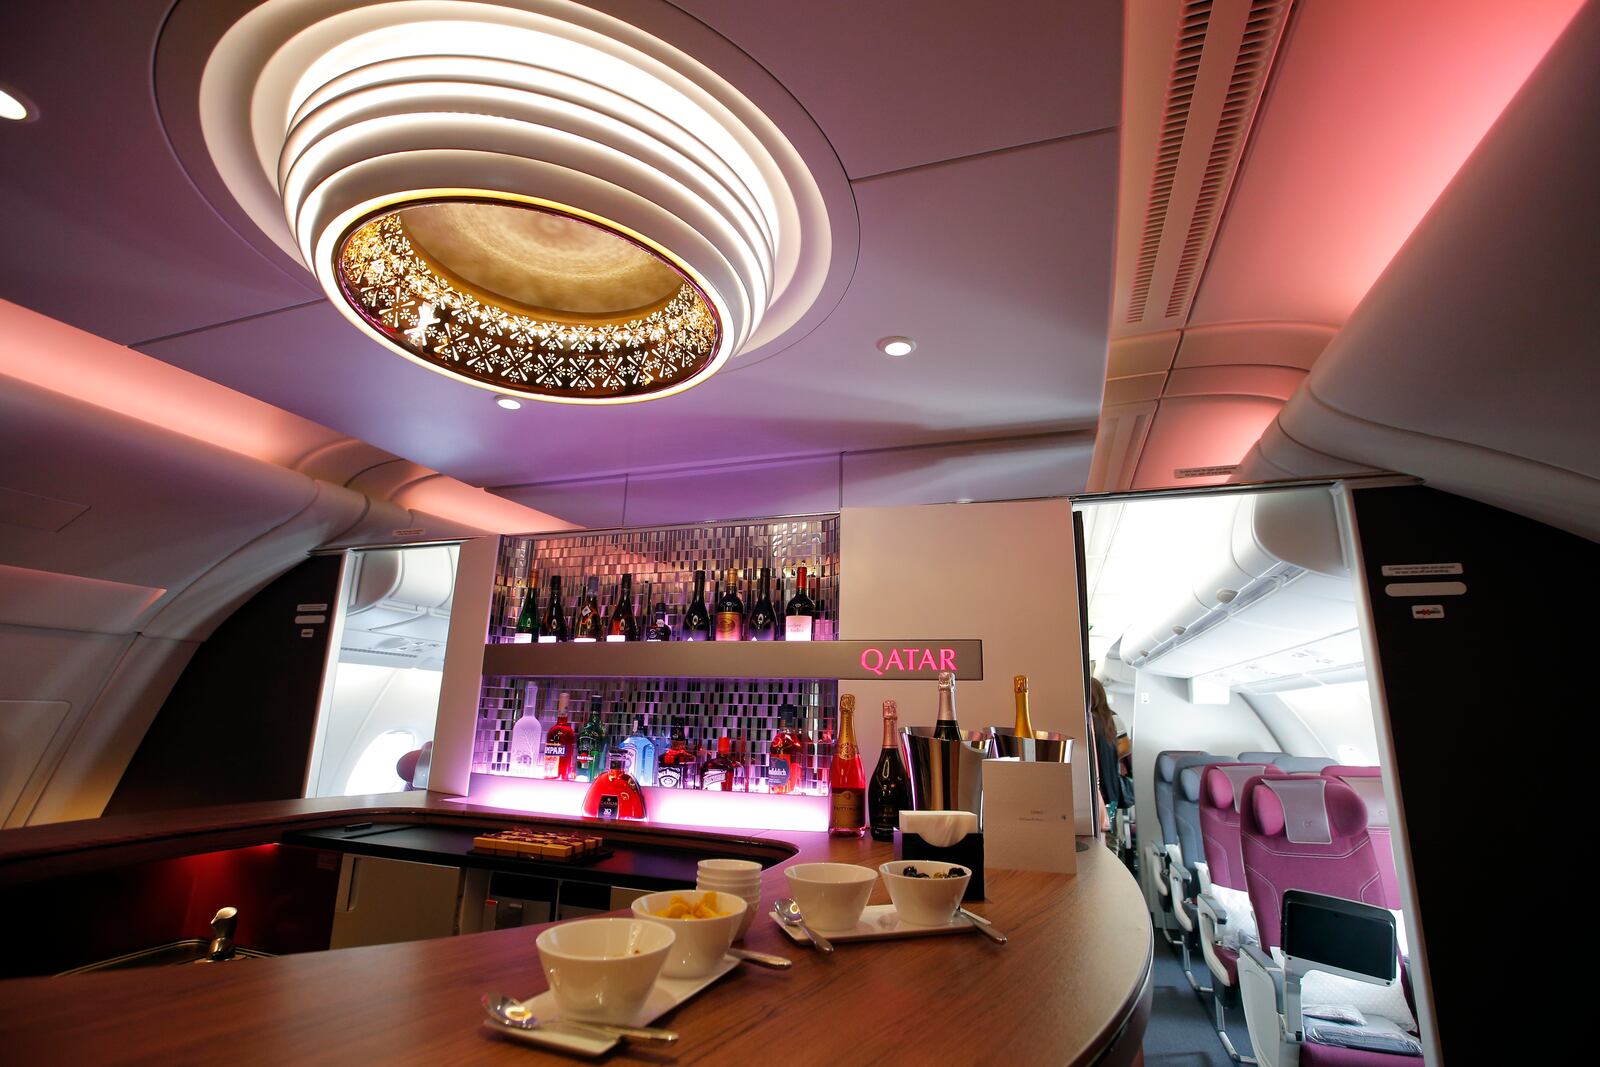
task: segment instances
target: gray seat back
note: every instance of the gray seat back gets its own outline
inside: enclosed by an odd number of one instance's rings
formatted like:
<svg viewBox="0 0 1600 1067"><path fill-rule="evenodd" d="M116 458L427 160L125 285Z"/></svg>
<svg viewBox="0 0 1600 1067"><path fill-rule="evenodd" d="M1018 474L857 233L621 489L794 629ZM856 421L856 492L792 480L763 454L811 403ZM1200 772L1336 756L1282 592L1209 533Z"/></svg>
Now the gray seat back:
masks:
<svg viewBox="0 0 1600 1067"><path fill-rule="evenodd" d="M1177 787L1177 764L1180 759L1195 755L1205 755L1197 750L1166 750L1158 754L1154 770L1154 790L1156 811L1161 830L1163 846L1179 844L1178 829L1174 811L1174 800Z"/></svg>
<svg viewBox="0 0 1600 1067"><path fill-rule="evenodd" d="M1202 753L1181 757L1177 762L1178 779L1173 803L1179 838L1178 842L1184 865L1193 872L1195 865L1206 861L1200 813L1201 778L1205 767L1219 763L1234 763L1228 757Z"/></svg>
<svg viewBox="0 0 1600 1067"><path fill-rule="evenodd" d="M1330 766L1336 765L1338 761L1327 757L1314 757L1279 754L1271 761L1279 768L1289 774L1320 774L1323 769Z"/></svg>

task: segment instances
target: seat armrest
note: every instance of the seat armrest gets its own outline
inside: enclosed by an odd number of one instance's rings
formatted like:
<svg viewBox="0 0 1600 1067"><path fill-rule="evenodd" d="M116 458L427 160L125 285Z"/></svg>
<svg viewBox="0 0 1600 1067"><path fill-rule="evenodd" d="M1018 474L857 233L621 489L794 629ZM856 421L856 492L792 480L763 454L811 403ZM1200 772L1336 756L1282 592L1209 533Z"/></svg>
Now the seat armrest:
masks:
<svg viewBox="0 0 1600 1067"><path fill-rule="evenodd" d="M1281 1008L1284 986L1283 970L1260 945L1252 943L1241 943L1239 950L1241 956L1249 958L1263 971L1272 978L1276 992L1276 999Z"/></svg>
<svg viewBox="0 0 1600 1067"><path fill-rule="evenodd" d="M1195 865L1195 871L1199 883L1198 894L1209 894L1211 890L1211 880L1209 874L1209 867L1205 862L1200 862Z"/></svg>
<svg viewBox="0 0 1600 1067"><path fill-rule="evenodd" d="M1228 913L1226 907L1215 897L1209 894L1209 886L1197 897L1197 907L1202 914L1207 914L1216 926L1226 926L1228 921Z"/></svg>

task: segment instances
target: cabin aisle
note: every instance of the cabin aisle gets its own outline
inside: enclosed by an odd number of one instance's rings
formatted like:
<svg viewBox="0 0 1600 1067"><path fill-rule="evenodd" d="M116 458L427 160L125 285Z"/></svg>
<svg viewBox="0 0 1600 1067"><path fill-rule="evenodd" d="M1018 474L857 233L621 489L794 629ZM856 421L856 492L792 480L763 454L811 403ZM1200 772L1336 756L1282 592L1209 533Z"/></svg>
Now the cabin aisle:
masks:
<svg viewBox="0 0 1600 1067"><path fill-rule="evenodd" d="M1212 1028L1210 998L1197 996L1191 989L1184 975L1178 956L1166 946L1158 934L1154 953L1152 1009L1143 1044L1145 1067L1231 1067L1231 1062ZM1235 1048L1250 1056L1251 1045L1241 1009L1235 1007L1228 1014L1228 1031ZM1205 974L1203 965L1196 976Z"/></svg>

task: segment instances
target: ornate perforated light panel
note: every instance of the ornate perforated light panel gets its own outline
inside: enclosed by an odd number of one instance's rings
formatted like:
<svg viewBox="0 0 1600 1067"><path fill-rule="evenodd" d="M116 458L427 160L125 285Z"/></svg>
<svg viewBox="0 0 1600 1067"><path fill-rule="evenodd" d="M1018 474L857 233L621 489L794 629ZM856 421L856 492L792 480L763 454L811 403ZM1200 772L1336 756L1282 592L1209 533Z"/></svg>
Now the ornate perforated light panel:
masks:
<svg viewBox="0 0 1600 1067"><path fill-rule="evenodd" d="M473 285L417 244L405 221L408 214L437 204L394 208L354 226L338 249L337 273L342 296L371 329L413 358L439 369L519 395L599 400L642 396L675 389L702 371L712 359L720 337L719 319L699 289L668 258L595 222L538 208L498 204L482 206L496 218L534 213L592 232L591 241L609 245L605 264L614 277L620 248L633 275L652 270L678 283L667 294L638 307L582 313L524 305L485 286ZM504 256L497 262L471 264L486 275L504 278L520 265ZM524 272L538 281L541 264L524 263ZM612 285L629 299L640 286ZM515 247L516 253L538 252L525 241Z"/></svg>

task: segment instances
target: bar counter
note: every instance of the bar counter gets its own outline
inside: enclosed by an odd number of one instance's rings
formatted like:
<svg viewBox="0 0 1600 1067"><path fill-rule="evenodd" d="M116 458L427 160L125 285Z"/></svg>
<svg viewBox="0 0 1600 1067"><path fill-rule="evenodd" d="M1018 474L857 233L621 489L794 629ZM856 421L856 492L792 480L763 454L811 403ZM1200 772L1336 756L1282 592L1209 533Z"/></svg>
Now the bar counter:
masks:
<svg viewBox="0 0 1600 1067"><path fill-rule="evenodd" d="M814 1063L829 1067L873 1063L1127 1064L1137 1062L1150 1004L1151 933L1134 878L1102 846L1080 853L1076 876L988 869L988 900L972 907L1011 937L1003 947L975 934L840 945L830 958L792 942L763 914L753 923L745 946L794 958L789 972L742 966L663 1020L684 1035L672 1049L619 1046L606 1063ZM582 1062L498 1037L484 1028L477 998L489 990L527 997L546 988L533 943L541 927L530 926L447 938L234 962L0 981L0 1059L16 1064L205 1063L478 1063ZM282 802L84 821L0 833L0 886L126 862L276 841L290 831L390 816L437 822L561 822L414 793L375 797ZM824 833L708 831L703 837L707 855L717 853L717 839L793 847L796 854L765 872L764 899L788 895L782 869L790 863L824 859L873 866L894 858L886 842L831 839ZM870 903L889 902L880 880ZM585 823L608 832L618 825ZM28 919L7 914L8 926Z"/></svg>

